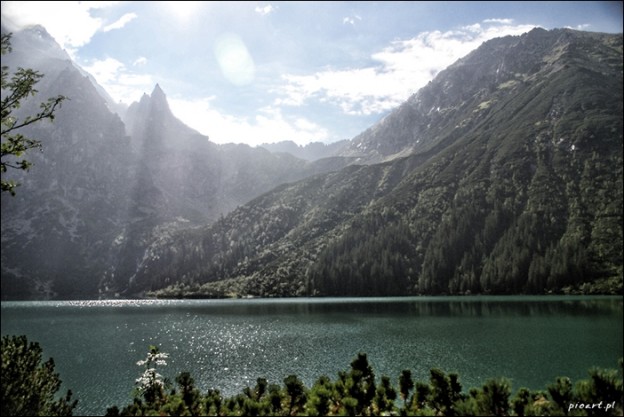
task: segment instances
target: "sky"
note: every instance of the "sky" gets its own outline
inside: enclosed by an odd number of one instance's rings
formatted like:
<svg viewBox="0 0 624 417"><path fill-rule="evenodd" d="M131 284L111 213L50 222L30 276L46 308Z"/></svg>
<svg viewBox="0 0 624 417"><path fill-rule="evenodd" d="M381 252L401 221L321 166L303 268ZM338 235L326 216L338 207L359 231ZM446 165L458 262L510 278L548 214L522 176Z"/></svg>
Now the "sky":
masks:
<svg viewBox="0 0 624 417"><path fill-rule="evenodd" d="M534 28L568 28L597 32L622 33L622 2L571 2L567 1L405 2L294 2L90 1L74 2L2 1L2 18L21 26L41 24L82 68L94 76L114 100L128 105L151 93L157 83L165 93L175 116L216 143L245 143L252 146L286 140L302 145L311 142L330 142L352 138L377 122L434 78L436 74L489 39L509 35L520 35Z"/></svg>

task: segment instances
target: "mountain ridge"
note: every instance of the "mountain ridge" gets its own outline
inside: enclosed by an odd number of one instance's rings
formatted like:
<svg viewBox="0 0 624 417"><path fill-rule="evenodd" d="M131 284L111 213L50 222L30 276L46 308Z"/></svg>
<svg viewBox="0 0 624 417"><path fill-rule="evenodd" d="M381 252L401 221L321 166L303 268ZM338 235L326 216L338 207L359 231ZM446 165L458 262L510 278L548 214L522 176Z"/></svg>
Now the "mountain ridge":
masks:
<svg viewBox="0 0 624 417"><path fill-rule="evenodd" d="M327 144L320 142L312 142L303 146L299 145L292 141L283 141L275 143L264 143L259 146L272 152L287 153L304 160L311 161L315 161L319 159L338 156L343 148L349 141L345 139Z"/></svg>
<svg viewBox="0 0 624 417"><path fill-rule="evenodd" d="M340 155L360 158L362 163L372 163L387 160L414 152L426 151L429 146L435 145L435 136L430 133L432 129L444 129L446 126L437 126L445 113L452 111L455 106L465 104L463 100L469 100L484 94L500 85L509 88L515 83L524 81L516 75L536 71L544 62L543 49L548 48L555 50L557 42L563 47L568 37L575 33L580 39L591 39L599 35L589 32L582 32L569 29L555 29L550 31L540 28L536 28L521 36L508 36L487 41L481 46L442 71L424 87L410 97L394 111L379 122L353 138L347 149L342 151ZM420 137L425 129L429 132L427 136L434 136L434 140L428 143L422 142ZM393 120L406 120L399 130ZM475 68L470 71L456 71L462 67ZM448 97L453 97L455 101L450 103L443 100ZM508 72L507 67L511 65L518 71ZM393 125L392 132L385 131L387 125ZM618 35L602 35L610 38ZM531 49L524 48L527 42ZM476 88L484 91L471 90ZM489 62L495 58L495 63Z"/></svg>
<svg viewBox="0 0 624 417"><path fill-rule="evenodd" d="M154 295L163 297L400 295L415 294L518 293L622 291L622 59L622 35L598 35L566 30L534 30L528 34L489 41L442 73L431 83L458 103L445 112L431 112L428 118L405 110L434 90L426 87L369 131L404 132L406 124L435 124L436 128L425 130L418 152L407 151L401 143L388 151L353 156L369 165L347 167L339 172L292 184L239 208L214 225L172 238L166 245L153 247L136 274ZM453 80L482 79L474 85L444 84ZM477 65L471 70L468 64L481 58L490 75ZM508 52L506 61L492 52L499 47ZM506 78L495 75L501 64L506 65ZM354 138L352 145L377 142ZM313 204L310 196L329 196ZM175 247L182 256L170 253L167 247ZM386 162L372 164L381 155ZM214 242L229 242L227 249ZM516 45L512 52L505 50L509 44ZM397 157L396 149L408 155Z"/></svg>
<svg viewBox="0 0 624 417"><path fill-rule="evenodd" d="M23 131L26 135L44 139L44 153L33 155L34 169L19 178L23 185L16 199L2 199L2 298L26 298L143 296L146 292L163 297L402 295L413 294L536 293L570 291L622 292L622 36L537 28L522 36L493 39L452 65L380 122L345 144L335 156L306 162L291 155L243 145L216 145L175 118L159 85L127 109L122 119L90 79L65 59L42 60L42 95L70 95L53 125L46 124ZM15 35L25 50L8 63L12 66L28 55L29 37L39 36L33 31Z"/></svg>

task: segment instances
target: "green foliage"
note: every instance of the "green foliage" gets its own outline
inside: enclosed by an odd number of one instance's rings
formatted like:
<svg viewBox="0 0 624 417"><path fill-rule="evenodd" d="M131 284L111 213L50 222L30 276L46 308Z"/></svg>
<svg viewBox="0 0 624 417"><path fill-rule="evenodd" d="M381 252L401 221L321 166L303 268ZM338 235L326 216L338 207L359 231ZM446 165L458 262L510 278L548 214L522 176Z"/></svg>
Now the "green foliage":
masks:
<svg viewBox="0 0 624 417"><path fill-rule="evenodd" d="M54 120L54 112L61 104L65 97L59 96L51 98L40 104L40 111L32 116L27 116L20 120L14 113L27 98L35 95L37 91L34 87L44 75L32 69L18 68L9 79L9 70L7 66L2 66L1 81L2 98L0 107L1 115L1 147L0 156L1 160L0 171L4 176L8 168L28 170L32 164L25 159L20 159L27 150L35 148L41 148L41 143L16 132L17 130L42 120ZM4 55L12 51L10 42L11 34L1 34L1 54ZM2 192L8 192L14 196L17 183L3 179L0 182Z"/></svg>
<svg viewBox="0 0 624 417"><path fill-rule="evenodd" d="M373 410L382 415L387 414L393 411L394 407L394 402L397 397L397 393L395 389L391 384L390 378L386 376L382 376L381 383L377 388L373 405Z"/></svg>
<svg viewBox="0 0 624 417"><path fill-rule="evenodd" d="M303 384L296 375L291 375L284 379L284 384L286 391L287 396L289 400L288 415L292 415L297 413L302 410L307 400L306 389Z"/></svg>
<svg viewBox="0 0 624 417"><path fill-rule="evenodd" d="M551 403L546 399L547 394L539 392L533 392L526 388L520 388L514 397L511 401L511 414L519 416L537 416L557 414L552 410L554 399Z"/></svg>
<svg viewBox="0 0 624 417"><path fill-rule="evenodd" d="M309 395L308 409L311 414L318 415L328 415L332 407L333 390L334 390L332 382L325 376L321 376L313 386Z"/></svg>
<svg viewBox="0 0 624 417"><path fill-rule="evenodd" d="M511 385L507 380L503 379L497 380L488 380L482 388L481 392L477 394L476 401L477 410L480 415L491 415L493 416L508 415L510 406L509 399L511 392Z"/></svg>
<svg viewBox="0 0 624 417"><path fill-rule="evenodd" d="M410 407L410 403L408 403L409 395L410 391L414 388L414 383L412 379L410 370L403 370L399 378L399 389L401 396L403 400L404 408L406 410Z"/></svg>
<svg viewBox="0 0 624 417"><path fill-rule="evenodd" d="M382 375L380 385L375 384L375 375L365 353L359 353L348 370L339 372L335 381L324 375L318 378L310 389L294 374L283 379L283 385L271 384L264 378L258 378L255 387L245 387L241 393L224 399L218 390L211 389L203 396L195 386L195 382L188 372L181 373L176 379L180 391L163 392L157 401L136 397L132 403L121 410L116 406L108 408L107 415L172 415L193 416L200 415L239 416L352 415L375 416L402 415L474 416L492 416L621 415L624 402L622 386L622 375L615 370L590 369L590 379L578 381L574 386L568 378L560 377L544 391L533 391L521 387L513 397L510 383L506 378L490 379L480 388L473 388L464 394L458 375L437 369L431 369L429 382L413 382L410 370L402 371L398 380L401 403L396 405L397 391L392 385L390 378ZM150 355L158 354L158 350L150 349Z"/></svg>
<svg viewBox="0 0 624 417"><path fill-rule="evenodd" d="M622 379L617 370L607 370L594 368L589 371L590 379L586 380L578 381L575 386L575 392L573 398L577 404L597 404L601 403L606 407L607 403L613 401L621 408L613 407L608 410L604 408L591 408L585 409L588 416L617 415L622 415L622 403L624 399L624 393Z"/></svg>
<svg viewBox="0 0 624 417"><path fill-rule="evenodd" d="M455 408L457 403L459 403L463 398L461 394L461 385L458 379L458 375L453 373L447 375L442 371L438 369L432 369L430 372L430 384L431 388L428 401L431 407L435 410L437 414L441 414L447 416L452 416L457 415Z"/></svg>
<svg viewBox="0 0 624 417"><path fill-rule="evenodd" d="M54 362L52 358L42 364L42 349L37 342L28 342L26 336L3 336L1 344L2 360L1 370L2 392L0 403L1 415L6 416L56 416L71 415L77 404L77 400L71 400L72 393L69 389L64 397L57 398L57 392L61 386L59 374L54 372Z"/></svg>
<svg viewBox="0 0 624 417"><path fill-rule="evenodd" d="M565 378L559 377L554 384L549 385L547 389L551 399L552 397L553 407L559 409L563 413L567 414L568 410L567 411L568 404L572 403L572 390L573 386L569 378Z"/></svg>

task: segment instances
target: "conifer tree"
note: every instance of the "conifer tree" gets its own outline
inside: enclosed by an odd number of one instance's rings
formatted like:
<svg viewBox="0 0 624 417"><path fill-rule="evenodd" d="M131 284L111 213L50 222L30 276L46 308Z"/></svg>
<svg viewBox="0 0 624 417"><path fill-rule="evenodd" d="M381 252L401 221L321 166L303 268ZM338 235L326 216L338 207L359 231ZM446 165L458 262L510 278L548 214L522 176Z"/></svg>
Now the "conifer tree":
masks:
<svg viewBox="0 0 624 417"><path fill-rule="evenodd" d="M1 344L2 359L1 372L1 383L0 415L5 416L71 416L78 401L71 399L73 393L69 389L65 396L57 399L56 397L62 383L58 373L54 372L54 362L52 358L42 364L42 347L36 342L28 342L27 336L3 336Z"/></svg>

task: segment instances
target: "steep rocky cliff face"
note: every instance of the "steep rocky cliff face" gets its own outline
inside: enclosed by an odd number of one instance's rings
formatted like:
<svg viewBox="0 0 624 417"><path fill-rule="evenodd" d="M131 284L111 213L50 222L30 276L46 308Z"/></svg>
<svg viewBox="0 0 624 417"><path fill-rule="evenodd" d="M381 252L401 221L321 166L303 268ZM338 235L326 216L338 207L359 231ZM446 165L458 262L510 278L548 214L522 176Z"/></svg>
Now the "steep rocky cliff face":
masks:
<svg viewBox="0 0 624 417"><path fill-rule="evenodd" d="M10 172L21 184L16 197L2 195L2 295L29 296L33 290L38 294L69 293L77 296L97 293L99 279L85 279L89 274L101 277L112 261L111 245L128 215L128 182L134 162L130 147L130 142L120 118L109 110L106 101L98 94L90 80L79 72L70 60L44 56L35 58L39 48L28 49L29 41L51 43L51 39L42 36L42 29L36 28L21 36L14 36L13 47L16 55L10 54L3 58L3 64L13 68L20 66L37 68L46 75L37 86L40 93L22 106L23 114L33 114L39 102L60 93L69 97L58 111L54 123L42 122L25 128L22 134L42 141L42 152L32 151L27 156L34 165L29 172ZM54 49L41 47L46 52ZM21 56L29 57L24 61L20 60Z"/></svg>

